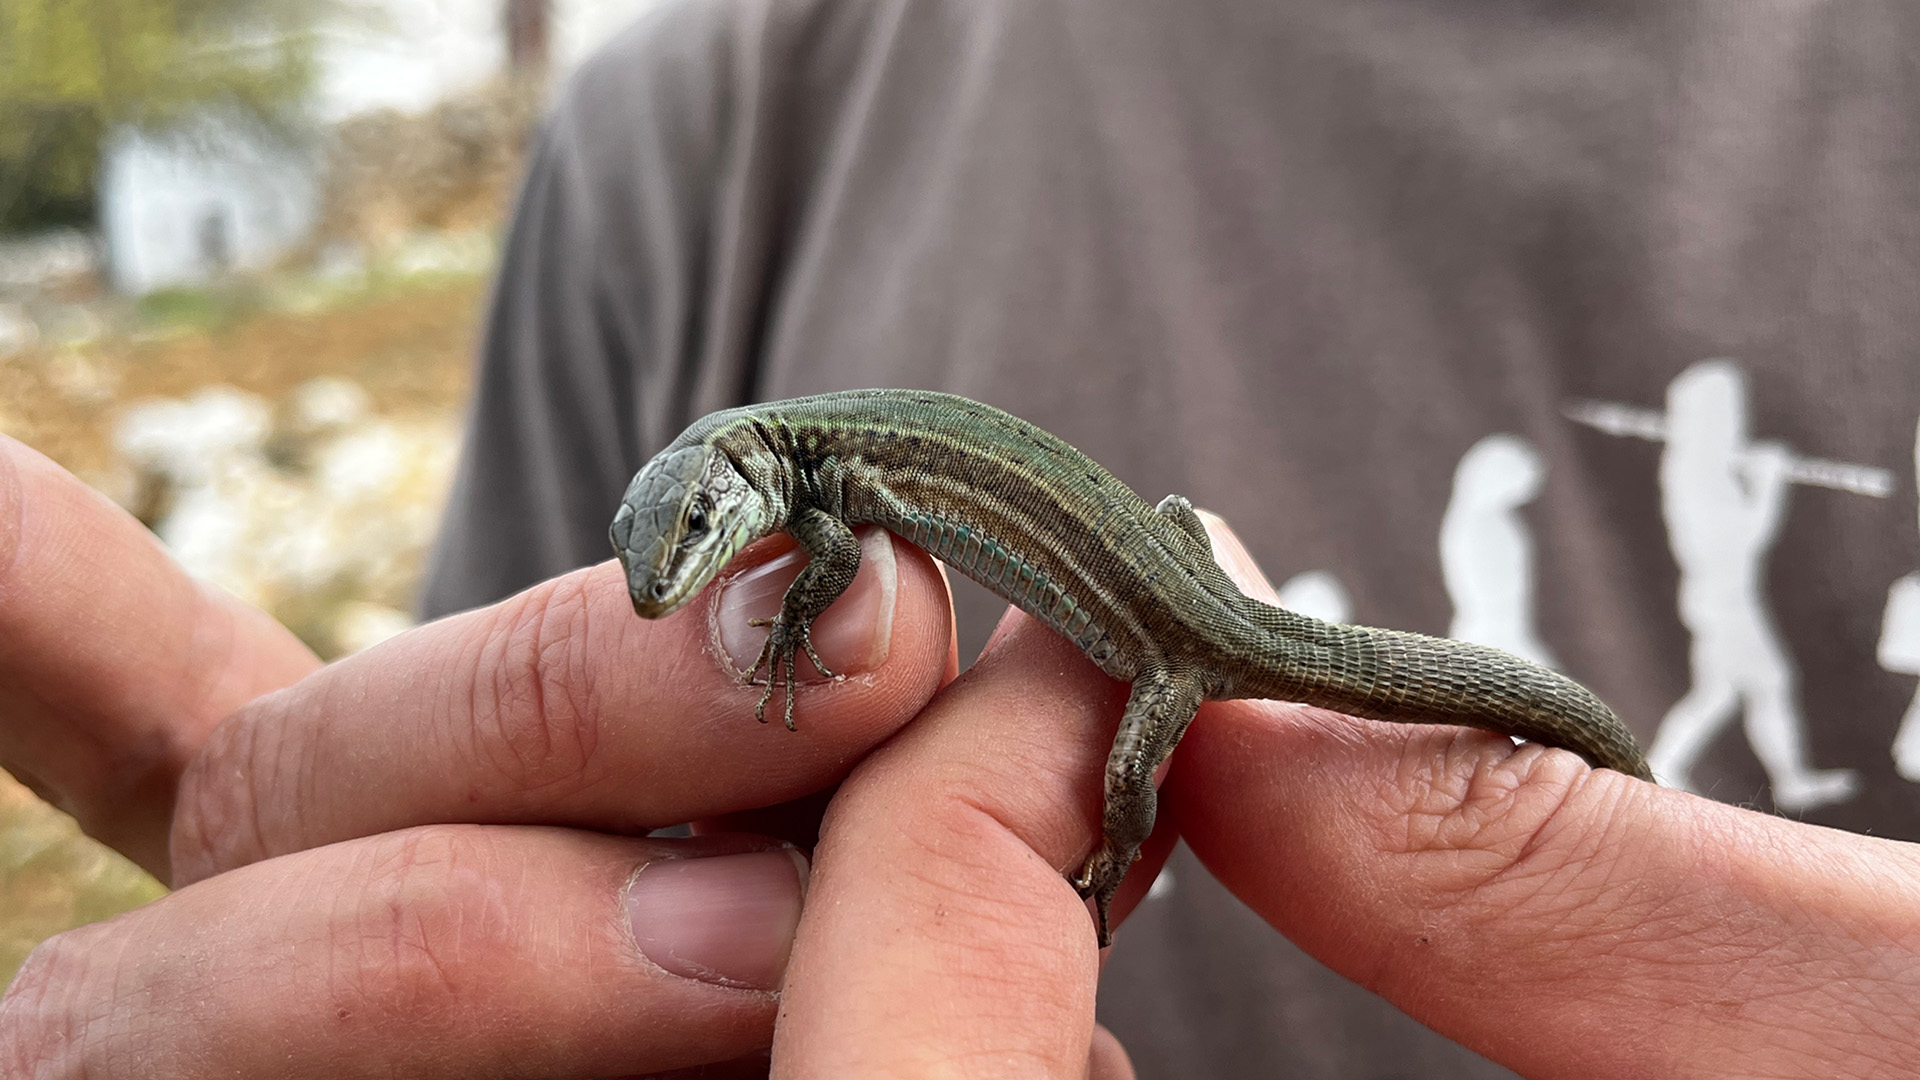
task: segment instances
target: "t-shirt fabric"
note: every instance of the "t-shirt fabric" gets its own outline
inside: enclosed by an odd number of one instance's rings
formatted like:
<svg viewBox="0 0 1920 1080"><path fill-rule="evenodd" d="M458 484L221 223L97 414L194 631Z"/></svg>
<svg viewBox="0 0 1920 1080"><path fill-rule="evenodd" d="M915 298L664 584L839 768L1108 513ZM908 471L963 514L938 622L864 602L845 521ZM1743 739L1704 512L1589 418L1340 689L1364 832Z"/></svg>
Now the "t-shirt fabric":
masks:
<svg viewBox="0 0 1920 1080"><path fill-rule="evenodd" d="M1595 688L1651 746L1656 770L1709 796L1881 836L1920 839L1920 534L1915 494L1920 308L1920 8L1910 4L1514 3L1509 0L967 0L666 0L572 75L537 138L491 306L468 442L422 606L427 615L473 606L610 554L605 529L630 474L695 417L743 403L867 385L951 390L1007 408L1077 444L1152 501L1174 491L1226 516L1295 606L1348 620L1483 640L1556 665ZM1120 930L1098 1007L1146 1077L1452 1078L1510 1076L1315 964L1245 910L1182 851L1161 888ZM964 648L976 648L1003 604L971 586L958 593Z"/></svg>

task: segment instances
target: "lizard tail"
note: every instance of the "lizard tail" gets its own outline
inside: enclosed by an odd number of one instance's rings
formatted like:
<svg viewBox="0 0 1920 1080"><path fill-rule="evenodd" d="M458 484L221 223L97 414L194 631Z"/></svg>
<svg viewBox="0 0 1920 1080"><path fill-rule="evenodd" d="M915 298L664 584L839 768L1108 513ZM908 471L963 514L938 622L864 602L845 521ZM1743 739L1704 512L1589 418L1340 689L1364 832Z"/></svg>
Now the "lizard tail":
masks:
<svg viewBox="0 0 1920 1080"><path fill-rule="evenodd" d="M1271 672L1281 684L1264 688L1282 692L1258 695L1306 703L1365 718L1396 722L1453 724L1484 729L1574 751L1592 763L1652 782L1653 776L1631 731L1594 693L1564 675L1495 648L1401 631L1329 623L1263 604L1259 620L1276 634L1276 653L1289 659L1282 669Z"/></svg>

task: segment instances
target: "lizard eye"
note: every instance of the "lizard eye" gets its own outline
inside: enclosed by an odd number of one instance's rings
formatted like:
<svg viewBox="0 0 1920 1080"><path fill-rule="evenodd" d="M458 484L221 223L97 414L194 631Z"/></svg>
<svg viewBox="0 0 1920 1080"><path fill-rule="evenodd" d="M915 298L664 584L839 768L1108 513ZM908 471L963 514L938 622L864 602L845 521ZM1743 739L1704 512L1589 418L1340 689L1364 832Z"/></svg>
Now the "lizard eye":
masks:
<svg viewBox="0 0 1920 1080"><path fill-rule="evenodd" d="M685 526L685 536L690 539L703 535L708 529L708 521L705 509L701 504L696 503L689 510Z"/></svg>

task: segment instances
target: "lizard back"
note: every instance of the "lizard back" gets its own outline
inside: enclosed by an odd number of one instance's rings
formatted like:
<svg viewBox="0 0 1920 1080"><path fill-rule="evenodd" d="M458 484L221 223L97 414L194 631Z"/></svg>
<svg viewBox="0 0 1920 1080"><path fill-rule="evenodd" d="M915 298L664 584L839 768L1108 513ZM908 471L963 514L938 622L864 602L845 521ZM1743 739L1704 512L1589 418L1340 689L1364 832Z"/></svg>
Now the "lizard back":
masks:
<svg viewBox="0 0 1920 1080"><path fill-rule="evenodd" d="M1179 660L1206 673L1209 698L1254 697L1301 702L1371 719L1467 725L1571 749L1595 764L1652 779L1631 732L1596 695L1566 676L1493 648L1407 632L1328 623L1248 598L1227 579L1207 545L1066 441L1001 410L955 395L913 390L855 390L716 413L688 429L679 442L708 441L731 455L744 474L775 488L790 506L813 505L846 521L876 523L902 536L1068 637L1110 676L1128 681L1156 665Z"/></svg>

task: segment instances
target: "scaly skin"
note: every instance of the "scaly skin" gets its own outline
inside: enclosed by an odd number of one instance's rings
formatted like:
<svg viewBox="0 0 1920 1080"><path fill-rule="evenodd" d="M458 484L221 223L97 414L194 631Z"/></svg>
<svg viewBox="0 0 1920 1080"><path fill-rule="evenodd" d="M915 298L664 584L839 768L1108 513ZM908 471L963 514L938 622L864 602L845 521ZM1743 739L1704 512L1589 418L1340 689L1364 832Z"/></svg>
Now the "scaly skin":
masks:
<svg viewBox="0 0 1920 1080"><path fill-rule="evenodd" d="M784 677L786 724L791 730L796 656L802 652L825 674L807 636L812 622L852 581L860 560L851 524L876 523L927 550L1075 642L1105 673L1134 685L1106 769L1104 839L1072 881L1096 902L1100 943L1109 943L1108 904L1153 824L1157 803L1151 775L1177 743L1203 699L1266 698L1300 702L1377 720L1472 726L1572 750L1598 766L1653 779L1630 731L1588 690L1560 674L1492 648L1398 631L1330 624L1253 600L1234 587L1214 560L1204 529L1186 500L1172 495L1155 508L1074 447L1016 417L966 398L924 391L862 389L718 412L695 423L634 477L610 532L638 615L656 619L687 603L747 544L777 530L793 534L812 559L788 591L750 678L767 668L767 687L755 712L759 719Z"/></svg>

